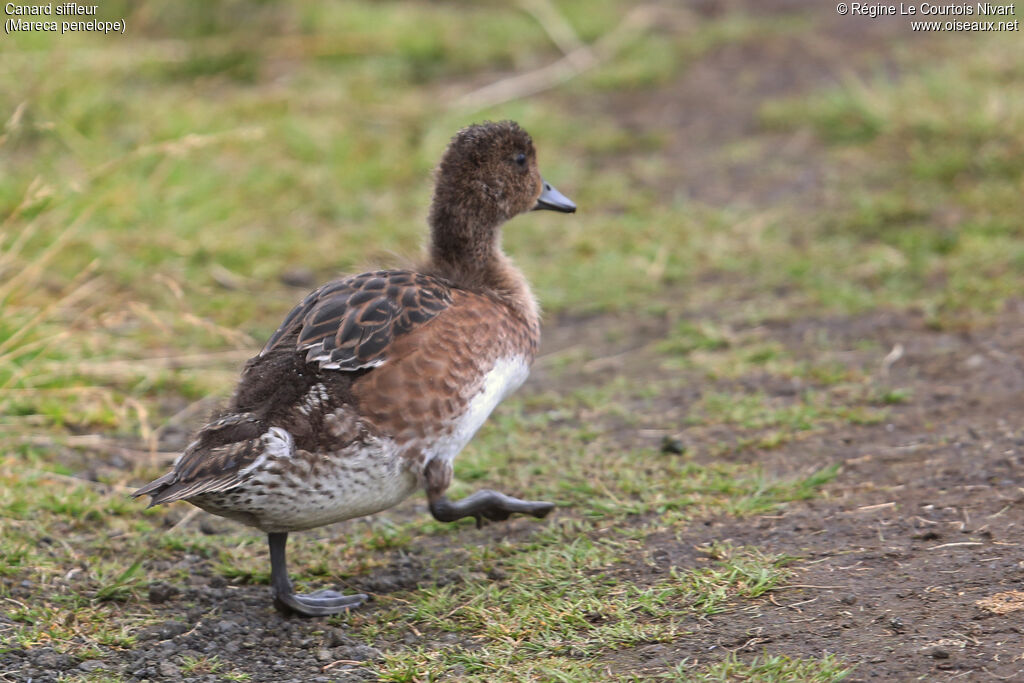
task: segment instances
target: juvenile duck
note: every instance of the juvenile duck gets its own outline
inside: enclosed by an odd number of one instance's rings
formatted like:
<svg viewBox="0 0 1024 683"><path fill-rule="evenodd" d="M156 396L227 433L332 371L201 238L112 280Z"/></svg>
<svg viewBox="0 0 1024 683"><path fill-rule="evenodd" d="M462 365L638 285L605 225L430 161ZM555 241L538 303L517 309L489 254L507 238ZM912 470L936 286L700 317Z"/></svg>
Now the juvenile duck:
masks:
<svg viewBox="0 0 1024 683"><path fill-rule="evenodd" d="M334 281L316 289L291 311L257 356L248 361L227 410L204 427L167 473L132 494L152 496L150 506L183 499L207 511L257 527L268 534L273 600L279 611L307 616L329 615L360 605L367 597L322 590L307 595L295 594L286 569L287 534L389 509L419 488L425 489L432 515L445 523L468 517L498 521L518 512L544 518L554 507L553 503L522 500L486 489L454 502L444 496L452 478L453 460L503 398L522 385L539 344L539 311L526 279L501 250L500 225L518 214L538 208L573 213L576 206L541 178L531 137L513 121L466 127L453 138L439 165L430 216L429 258L420 269L370 272Z"/></svg>

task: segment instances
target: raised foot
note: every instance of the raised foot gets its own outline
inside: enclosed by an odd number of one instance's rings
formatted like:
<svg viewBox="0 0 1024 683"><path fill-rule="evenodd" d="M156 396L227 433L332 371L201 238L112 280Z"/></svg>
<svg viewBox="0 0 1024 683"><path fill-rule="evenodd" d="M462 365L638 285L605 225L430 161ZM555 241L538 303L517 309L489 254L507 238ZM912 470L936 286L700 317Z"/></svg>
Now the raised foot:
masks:
<svg viewBox="0 0 1024 683"><path fill-rule="evenodd" d="M283 614L294 614L306 617L312 617L327 616L340 613L360 606L367 600L367 596L363 594L344 595L335 591L326 589L307 594L298 594L289 591L282 594L275 592L274 597L274 607Z"/></svg>
<svg viewBox="0 0 1024 683"><path fill-rule="evenodd" d="M505 521L514 513L528 514L538 518L544 518L556 507L553 503L542 501L527 501L508 496L499 492L485 489L477 492L461 500L453 502L442 496L430 503L430 510L434 517L440 521L450 522L467 517L475 517L478 528L482 527L485 519L491 521Z"/></svg>

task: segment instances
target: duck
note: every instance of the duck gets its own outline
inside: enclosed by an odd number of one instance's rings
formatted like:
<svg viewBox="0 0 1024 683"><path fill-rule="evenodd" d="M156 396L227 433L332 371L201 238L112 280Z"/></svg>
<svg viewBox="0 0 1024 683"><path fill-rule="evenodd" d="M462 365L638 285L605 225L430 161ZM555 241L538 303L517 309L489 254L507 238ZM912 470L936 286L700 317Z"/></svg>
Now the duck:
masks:
<svg viewBox="0 0 1024 683"><path fill-rule="evenodd" d="M132 493L133 497L150 496L149 507L184 500L206 511L256 528L267 534L271 571L270 588L274 606L282 613L310 617L326 616L359 607L369 598L363 594L346 595L327 589L299 595L289 579L286 555L287 534L381 512L423 489L433 518L446 523L474 517L478 526L522 514L544 519L556 506L551 502L523 500L486 488L457 501L445 496L453 478L453 461L500 402L524 383L540 342L540 309L526 279L502 249L501 228L510 218L535 209L574 214L576 205L542 178L532 137L513 120L469 125L452 137L436 170L426 257L417 268L370 271L329 282L309 293L285 318L257 355L247 361L229 403L201 428L168 472Z"/></svg>

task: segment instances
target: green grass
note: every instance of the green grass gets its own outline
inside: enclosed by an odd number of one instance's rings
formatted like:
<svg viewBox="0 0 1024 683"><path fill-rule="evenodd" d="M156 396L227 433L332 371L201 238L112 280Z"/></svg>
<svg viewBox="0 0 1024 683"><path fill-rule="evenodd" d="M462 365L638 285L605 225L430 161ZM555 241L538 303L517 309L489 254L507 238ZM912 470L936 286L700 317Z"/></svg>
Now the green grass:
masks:
<svg viewBox="0 0 1024 683"><path fill-rule="evenodd" d="M606 568L630 542L590 542L577 536L528 555L507 555L502 565L508 572L508 584L497 587L490 581L472 581L458 590L420 590L410 604L403 601L401 614L425 630L484 635L483 647L456 646L434 653L417 651L388 656L380 672L384 680L405 681L415 674L440 677L455 669L467 680L512 680L517 676L562 679L597 680L602 670L591 662L612 651L642 644L668 642L687 631L682 623L688 613L711 614L725 611L737 597L757 597L783 581L790 558L771 557L755 549L717 545L706 550L717 566L702 570L673 572L643 588L620 581L615 567Z"/></svg>
<svg viewBox="0 0 1024 683"><path fill-rule="evenodd" d="M964 331L983 324L1020 293L1024 102L1024 45L1013 37L991 35L954 60L927 59L909 49L898 58L899 76L850 76L839 85L769 100L756 113L758 131L719 155L768 159L778 138L812 138L819 190L760 206L703 204L676 191L671 128L627 126L624 115L653 91L666 97L691 66L717 50L813 34L809 17L762 18L731 11L712 17L670 12L634 26L625 0L560 0L554 4L583 41L592 43L627 25L599 64L552 91L477 112L457 103L476 87L556 61L562 55L537 20L516 3L180 3L106 3L101 11L130 21L125 37L15 35L0 49L0 325L0 594L15 625L4 648L52 645L83 659L135 646L134 632L161 617L143 598L149 581L185 582L179 570L155 570L157 561L195 554L209 572L239 583L266 583L269 572L260 535L235 528L219 538L162 529L162 515L126 498L127 490L158 471L161 431L209 411L201 399L228 395L239 367L305 291L282 283L282 274L302 266L319 282L343 271L402 263L421 248L432 166L457 127L486 118L516 118L534 135L544 175L580 205L577 216L525 215L507 226L504 244L530 277L550 319L580 326L573 346L541 361L542 383L505 405L460 458L453 495L488 486L560 503L557 516L509 539L467 544L468 527L403 516L373 521L341 539L311 536L291 546L292 569L301 586L371 575L395 553L417 552L461 582L382 596L379 611L337 619L362 637L397 640L392 621L407 613L426 634L457 634L455 647L394 646L374 671L386 680L421 680L457 672L468 680L607 680L604 662L643 643L675 641L690 619L736 609L786 581L791 561L764 548L707 547L706 568L678 567L666 576L643 575L639 563L655 533L681 533L700 517L760 515L817 495L840 473L824 452L814 470L769 477L757 461L763 454L843 426L874 424L917 397L876 377L877 362L888 351L834 338L786 339L765 323L884 311L923 312L935 328ZM655 673L676 680L840 680L849 671L840 658L801 660L774 653L696 665L682 660ZM202 658L183 662L181 671L244 680L249 674L232 662ZM659 324L663 338L643 337L618 366L601 351L637 337L633 326ZM507 578L495 583L462 568L499 563ZM659 452L663 437L685 435L684 455Z"/></svg>
<svg viewBox="0 0 1024 683"><path fill-rule="evenodd" d="M777 101L765 106L760 115L766 126L783 130L808 129L830 146L829 159L834 166L829 203L806 259L790 264L785 276L813 285L820 303L853 311L876 307L918 307L926 311L936 325L961 326L995 312L1020 284L1016 274L1022 259L1019 216L1023 207L1020 193L1022 122L1013 113L1024 101L1024 90L1018 86L1022 49L1018 40L981 42L965 61L943 61L894 82L881 78L868 82L852 81L845 87L807 98Z"/></svg>
<svg viewBox="0 0 1024 683"><path fill-rule="evenodd" d="M843 680L853 673L853 669L846 667L835 655L827 655L819 660L797 659L784 656L763 655L746 662L733 653L724 661L696 672L687 662L683 662L673 671L665 675L666 679L684 681L695 681L703 683L745 681L758 681L762 683L796 683L800 682L831 683Z"/></svg>

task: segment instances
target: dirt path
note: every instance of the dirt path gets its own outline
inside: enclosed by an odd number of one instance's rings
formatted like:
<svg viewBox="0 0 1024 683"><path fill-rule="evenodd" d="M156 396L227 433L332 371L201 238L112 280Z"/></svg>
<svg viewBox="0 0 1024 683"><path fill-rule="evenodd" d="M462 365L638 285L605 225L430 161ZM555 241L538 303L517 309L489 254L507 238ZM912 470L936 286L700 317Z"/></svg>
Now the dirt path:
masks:
<svg viewBox="0 0 1024 683"><path fill-rule="evenodd" d="M854 320L810 320L778 326L772 335L794 353L816 354L805 342L823 329L829 332L833 353L845 353L852 363L877 372L882 354L856 349L903 347L903 356L890 367L889 382L910 389L912 400L893 408L889 419L879 425L838 429L769 453L753 454L778 471L813 470L827 463L842 463L841 473L819 500L790 504L783 513L750 520L714 519L693 526L680 537L667 533L648 538L648 554L622 578L646 584L674 567L696 567L697 546L724 540L800 557L792 587L731 613L692 623L693 635L670 645L657 645L611 656L615 669L661 670L685 657L698 661L717 660L727 652L768 653L808 657L836 653L859 665L852 680L976 680L1024 677L1024 641L1019 612L995 613L1024 605L1024 592L1000 607L999 594L1021 589L1024 562L1019 533L1024 524L1024 499L1017 474L1024 463L1024 432L1018 422L1024 407L1024 311L1007 312L995 328L962 335L930 331L919 317L881 314Z"/></svg>
<svg viewBox="0 0 1024 683"><path fill-rule="evenodd" d="M722 539L801 557L793 584L809 586L781 591L742 610L693 623L693 635L670 645L656 644L610 655L612 670L656 673L686 657L694 663L720 660L728 652L780 654L815 658L833 652L858 665L853 680L1021 680L1024 676L1024 636L1015 607L1024 608L1024 594L1002 596L1016 603L1000 605L999 595L1022 588L1024 558L1018 533L1024 524L1024 498L1017 474L1024 460L1024 332L1024 308L1018 306L1001 314L995 327L962 334L935 332L920 316L883 313L852 319L810 319L770 326L767 336L795 357L821 361L823 354L877 377L880 383L909 390L909 401L891 408L890 418L879 425L840 428L776 450L749 454L777 473L814 470L826 464L841 463L841 472L822 499L788 506L783 513L754 520L711 519L683 533L650 536L647 555L621 578L647 584L675 567L696 567L699 546ZM694 64L675 84L644 96L616 97L606 103L631 130L671 130L667 155L672 161L660 184L663 193L717 205L738 204L767 209L779 202L802 208L822 205L822 163L817 142L812 137L758 130L757 113L765 101L839 83L857 74L899 73L893 50L911 45L920 55L941 54L949 45L914 38L901 20L848 21L818 2L743 3L766 16L800 15L814 24L798 41L774 37L730 44ZM903 352L883 378L880 361L898 344ZM740 143L755 152L735 161L721 151ZM699 11L714 12L736 3L696 2ZM831 341L827 353L812 341L823 334Z"/></svg>

